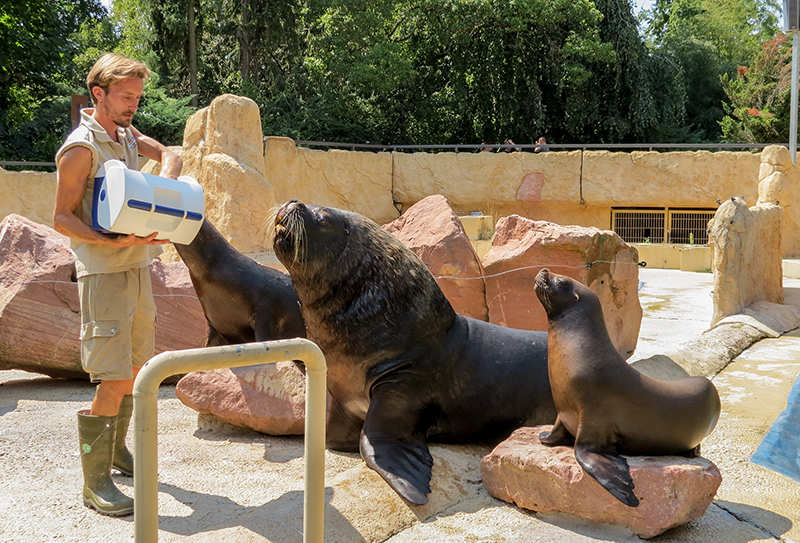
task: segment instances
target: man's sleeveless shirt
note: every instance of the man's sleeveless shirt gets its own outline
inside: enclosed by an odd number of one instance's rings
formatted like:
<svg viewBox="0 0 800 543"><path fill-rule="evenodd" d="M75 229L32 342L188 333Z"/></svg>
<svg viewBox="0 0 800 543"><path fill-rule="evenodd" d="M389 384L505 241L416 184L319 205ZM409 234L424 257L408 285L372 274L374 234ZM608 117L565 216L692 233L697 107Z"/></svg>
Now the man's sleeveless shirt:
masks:
<svg viewBox="0 0 800 543"><path fill-rule="evenodd" d="M88 225L92 226L92 210L95 182L102 178L96 177L104 162L111 159L122 160L128 168L138 170L138 144L130 128L118 127L118 142L113 141L104 128L92 116L94 109L82 109L80 125L70 134L57 152L55 159L57 163L66 151L77 146L87 147L92 153L92 163L83 198L75 214ZM79 240L71 239L71 248L76 258L76 268L78 277L98 273L113 273L147 265L151 254L150 246L142 245L121 248L88 243Z"/></svg>

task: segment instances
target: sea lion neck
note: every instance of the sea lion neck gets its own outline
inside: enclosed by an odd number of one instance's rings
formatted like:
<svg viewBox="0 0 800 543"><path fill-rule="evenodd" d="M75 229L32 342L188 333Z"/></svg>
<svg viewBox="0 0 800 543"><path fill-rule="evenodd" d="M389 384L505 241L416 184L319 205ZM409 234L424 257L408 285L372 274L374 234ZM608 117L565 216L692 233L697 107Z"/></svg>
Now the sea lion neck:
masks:
<svg viewBox="0 0 800 543"><path fill-rule="evenodd" d="M181 259L192 272L199 275L215 269L220 266L228 266L231 258L240 256L207 218L205 219L198 233L190 244L183 245L177 243L173 244Z"/></svg>

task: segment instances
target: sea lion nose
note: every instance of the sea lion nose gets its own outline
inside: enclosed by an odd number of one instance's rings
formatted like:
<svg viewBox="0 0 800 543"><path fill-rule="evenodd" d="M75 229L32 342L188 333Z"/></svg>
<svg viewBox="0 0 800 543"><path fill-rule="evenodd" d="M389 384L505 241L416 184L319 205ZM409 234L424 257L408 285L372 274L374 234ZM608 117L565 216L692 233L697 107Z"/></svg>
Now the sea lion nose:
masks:
<svg viewBox="0 0 800 543"><path fill-rule="evenodd" d="M537 275L537 279L539 279L543 281L545 281L549 280L550 271L546 268L543 268Z"/></svg>
<svg viewBox="0 0 800 543"><path fill-rule="evenodd" d="M294 210L299 207L303 207L304 205L302 202L296 199L290 199L280 206L278 212L275 217L275 223L278 224L282 223L285 218L288 214Z"/></svg>

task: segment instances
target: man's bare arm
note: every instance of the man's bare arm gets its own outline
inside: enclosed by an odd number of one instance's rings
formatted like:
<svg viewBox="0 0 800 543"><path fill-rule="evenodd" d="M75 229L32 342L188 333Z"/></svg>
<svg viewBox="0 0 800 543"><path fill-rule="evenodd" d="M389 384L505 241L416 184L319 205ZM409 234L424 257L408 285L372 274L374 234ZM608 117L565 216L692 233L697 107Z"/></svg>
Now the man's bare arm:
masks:
<svg viewBox="0 0 800 543"><path fill-rule="evenodd" d="M182 167L182 160L178 154L170 150L165 146L153 138L145 135L138 131L135 127L131 126L132 131L137 140L139 152L142 156L161 163L160 176L175 179L180 175Z"/></svg>
<svg viewBox="0 0 800 543"><path fill-rule="evenodd" d="M80 205L87 187L87 179L91 168L92 154L88 148L79 146L67 150L60 159L57 166L58 170L58 179L53 216L53 223L55 230L72 238L95 244L122 247L146 244L164 244L167 240L155 240L156 232L146 237L139 237L134 235L124 236L108 236L93 229L75 214Z"/></svg>

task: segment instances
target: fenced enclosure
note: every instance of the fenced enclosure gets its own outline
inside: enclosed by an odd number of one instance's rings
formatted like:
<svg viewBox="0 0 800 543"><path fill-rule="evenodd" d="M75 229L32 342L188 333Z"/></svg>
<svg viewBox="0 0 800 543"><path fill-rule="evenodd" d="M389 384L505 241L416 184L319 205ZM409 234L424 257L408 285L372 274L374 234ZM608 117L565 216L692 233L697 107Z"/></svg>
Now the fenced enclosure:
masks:
<svg viewBox="0 0 800 543"><path fill-rule="evenodd" d="M713 217L716 210L711 208L672 209L652 207L646 208L612 208L612 229L625 241L631 243L668 243L706 245L708 243L707 224Z"/></svg>

